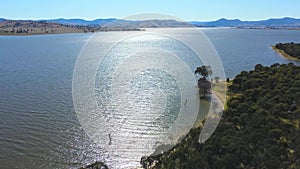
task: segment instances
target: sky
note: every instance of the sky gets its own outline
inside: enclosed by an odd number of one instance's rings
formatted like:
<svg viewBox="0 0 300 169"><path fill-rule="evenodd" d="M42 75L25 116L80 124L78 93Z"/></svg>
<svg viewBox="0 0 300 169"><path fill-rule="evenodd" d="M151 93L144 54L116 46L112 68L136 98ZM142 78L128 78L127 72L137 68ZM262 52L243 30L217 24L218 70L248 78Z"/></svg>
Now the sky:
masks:
<svg viewBox="0 0 300 169"><path fill-rule="evenodd" d="M248 20L260 20L272 18L292 17L296 18L300 18L300 14L299 10L300 4L300 0L25 0L14 0L10 1L2 1L0 7L0 18L15 19L45 19L68 18L80 18L88 20L91 20L99 18L125 18L132 15L146 13L161 13L177 17L187 21L210 21L222 18Z"/></svg>

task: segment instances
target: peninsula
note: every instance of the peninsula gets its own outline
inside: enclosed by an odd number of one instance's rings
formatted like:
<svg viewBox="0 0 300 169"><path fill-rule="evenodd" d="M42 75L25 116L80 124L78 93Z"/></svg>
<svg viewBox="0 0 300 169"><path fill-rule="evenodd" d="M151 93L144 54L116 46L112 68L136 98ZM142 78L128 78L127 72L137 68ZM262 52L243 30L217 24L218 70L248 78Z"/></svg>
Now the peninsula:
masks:
<svg viewBox="0 0 300 169"><path fill-rule="evenodd" d="M258 64L253 71L243 71L234 78L229 90L230 98L227 103L228 108L224 111L222 119L214 134L205 143L199 144L198 139L202 126L191 129L189 133L184 137L180 143L170 150L158 155L143 157L140 164L146 169L169 169L178 168L182 169L201 168L222 168L227 169L238 168L242 169L259 168L299 168L300 148L299 140L300 112L299 100L300 100L299 90L300 80L300 67L292 64L277 64L268 67Z"/></svg>
<svg viewBox="0 0 300 169"><path fill-rule="evenodd" d="M143 168L148 169L171 169L178 168L182 169L201 168L222 168L227 169L238 168L242 169L261 168L300 168L300 143L298 138L300 137L300 102L300 93L299 89L300 81L300 67L296 66L292 63L286 64L276 64L269 66L256 65L254 70L250 71L243 71L234 78L228 89L229 100L227 102L227 107L224 111L223 116L219 125L213 135L205 143L199 144L198 139L203 125L197 126L191 129L187 135L173 148L161 154L142 157L140 162ZM101 168L104 163L97 162L83 168ZM202 120L202 125L206 122Z"/></svg>
<svg viewBox="0 0 300 169"><path fill-rule="evenodd" d="M295 60L300 61L300 43L296 43L293 42L289 43L279 43L274 46L272 46L272 49L279 53L284 57L290 60Z"/></svg>

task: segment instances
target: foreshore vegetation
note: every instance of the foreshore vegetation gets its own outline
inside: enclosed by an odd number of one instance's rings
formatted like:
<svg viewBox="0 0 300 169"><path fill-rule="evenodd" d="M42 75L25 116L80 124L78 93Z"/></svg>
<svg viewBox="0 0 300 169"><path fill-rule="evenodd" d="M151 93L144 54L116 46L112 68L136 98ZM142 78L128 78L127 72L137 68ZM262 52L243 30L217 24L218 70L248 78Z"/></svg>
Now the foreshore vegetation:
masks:
<svg viewBox="0 0 300 169"><path fill-rule="evenodd" d="M296 60L300 61L300 43L296 43L290 42L292 43L279 43L274 46L271 47L275 50L275 51L279 53L284 57L291 60Z"/></svg>
<svg viewBox="0 0 300 169"><path fill-rule="evenodd" d="M234 78L228 92L231 96L227 103L228 108L224 111L222 119L214 134L204 143L200 144L198 140L201 130L201 126L190 130L190 131L179 144L170 150L159 155L144 157L141 160L141 164L144 168L153 169L171 169L178 168L183 169L216 168L233 169L238 168L242 169L259 168L268 168L273 169L282 168L293 169L300 168L300 102L300 67L291 64L275 64L269 67L258 64L253 71L243 71Z"/></svg>

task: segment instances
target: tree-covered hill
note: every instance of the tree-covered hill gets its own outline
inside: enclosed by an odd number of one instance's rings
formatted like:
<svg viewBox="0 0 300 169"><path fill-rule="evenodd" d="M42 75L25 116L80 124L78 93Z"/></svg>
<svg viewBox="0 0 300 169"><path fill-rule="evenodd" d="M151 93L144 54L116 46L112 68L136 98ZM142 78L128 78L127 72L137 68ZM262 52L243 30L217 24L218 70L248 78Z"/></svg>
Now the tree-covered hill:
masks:
<svg viewBox="0 0 300 169"><path fill-rule="evenodd" d="M193 128L189 133L179 144L172 149L160 155L142 158L141 163L145 168L184 169L233 169L237 168L254 169L300 169L300 163L300 67L290 64L275 64L269 67L257 65L254 70L248 72L244 71L235 77L232 84L229 88L230 101L228 100L228 108L224 113L221 121L217 129L212 136L204 144L199 144L198 140L201 128Z"/></svg>

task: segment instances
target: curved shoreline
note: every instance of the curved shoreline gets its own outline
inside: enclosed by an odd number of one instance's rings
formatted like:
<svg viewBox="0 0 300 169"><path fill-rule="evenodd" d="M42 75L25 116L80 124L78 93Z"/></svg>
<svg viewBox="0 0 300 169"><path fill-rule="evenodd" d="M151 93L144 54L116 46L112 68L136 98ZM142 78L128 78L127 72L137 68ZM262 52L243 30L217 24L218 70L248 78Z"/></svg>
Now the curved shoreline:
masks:
<svg viewBox="0 0 300 169"><path fill-rule="evenodd" d="M278 53L284 58L289 60L300 61L300 59L293 57L286 53L282 50L278 49L274 46L271 46L271 47L274 51Z"/></svg>

